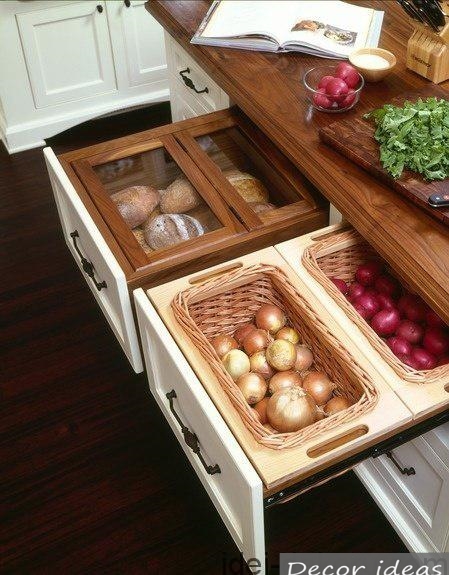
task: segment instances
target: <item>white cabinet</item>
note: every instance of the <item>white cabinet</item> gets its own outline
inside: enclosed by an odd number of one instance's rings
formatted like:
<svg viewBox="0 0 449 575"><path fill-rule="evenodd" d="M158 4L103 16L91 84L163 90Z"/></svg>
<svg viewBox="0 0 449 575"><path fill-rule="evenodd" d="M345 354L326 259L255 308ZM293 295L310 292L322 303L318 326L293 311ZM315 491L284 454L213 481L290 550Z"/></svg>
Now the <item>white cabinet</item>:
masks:
<svg viewBox="0 0 449 575"><path fill-rule="evenodd" d="M145 9L144 0L110 1L98 0L68 1L35 0L31 2L13 0L0 2L0 136L10 153L44 144L47 138L91 118L125 108L167 100L169 95L165 53L162 28Z"/></svg>

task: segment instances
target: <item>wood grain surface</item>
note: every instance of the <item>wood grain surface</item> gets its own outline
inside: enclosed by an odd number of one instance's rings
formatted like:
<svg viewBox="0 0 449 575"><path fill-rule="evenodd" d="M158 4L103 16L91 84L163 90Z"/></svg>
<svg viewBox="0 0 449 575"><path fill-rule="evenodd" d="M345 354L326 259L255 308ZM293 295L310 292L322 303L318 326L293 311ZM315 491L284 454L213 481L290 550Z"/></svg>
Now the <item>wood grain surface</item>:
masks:
<svg viewBox="0 0 449 575"><path fill-rule="evenodd" d="M0 257L2 272L0 291L2 326L0 333L0 438L1 482L0 573L7 575L147 575L162 574L229 575L246 572L238 567L240 554L151 395L144 374L134 374L65 245L41 149L34 149L9 156L0 144ZM271 509L266 516L268 564L278 564L281 550L353 552L407 552L405 547L356 477L351 473L301 497L298 501ZM50 143L58 154L171 121L167 104L90 122L51 139Z"/></svg>
<svg viewBox="0 0 449 575"><path fill-rule="evenodd" d="M360 117L350 120L339 120L318 130L322 141L336 149L351 160L357 163L400 193L407 197L435 218L439 219L447 225L449 224L449 208L432 208L428 202L428 198L433 194L437 193L441 194L449 192L449 180L426 182L419 174L408 171L404 171L400 178L396 180L389 175L380 162L379 145L373 136L376 129L375 124ZM425 98L431 96L447 98L448 94L444 90L440 90L436 87L428 87L418 92L412 93L394 99L390 102L395 105L402 105L405 100L415 101L420 97Z"/></svg>
<svg viewBox="0 0 449 575"><path fill-rule="evenodd" d="M280 55L267 53L190 45L190 40L208 9L209 1L174 1L152 0L147 3L147 9L230 97L271 139L295 164L310 181L329 199L388 262L399 273L424 297L431 306L449 321L449 229L389 186L320 141L318 130L336 120L334 115L315 111L310 107L301 80L305 71L311 67L336 62L301 54L289 53ZM376 84L366 84L357 107L344 114L351 122L366 112L382 105L400 95L433 87L428 81L407 69L405 63L407 41L412 33L412 26L396 2L366 1L357 3L386 11L379 46L393 52L398 60L396 68L386 79ZM449 81L438 86L445 91L449 90Z"/></svg>

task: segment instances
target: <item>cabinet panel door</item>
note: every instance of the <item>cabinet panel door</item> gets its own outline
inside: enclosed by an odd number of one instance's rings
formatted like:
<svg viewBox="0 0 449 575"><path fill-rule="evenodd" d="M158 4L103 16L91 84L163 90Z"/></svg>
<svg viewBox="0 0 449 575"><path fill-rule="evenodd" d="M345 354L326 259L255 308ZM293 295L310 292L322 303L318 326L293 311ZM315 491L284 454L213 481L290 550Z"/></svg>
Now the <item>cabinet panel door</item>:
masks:
<svg viewBox="0 0 449 575"><path fill-rule="evenodd" d="M63 5L56 2L54 7L18 14L17 19L23 50L36 108L60 104L116 90L116 82L107 19L104 8L106 2L99 2L95 0Z"/></svg>
<svg viewBox="0 0 449 575"><path fill-rule="evenodd" d="M106 3L113 44L119 83L123 82L124 86L131 87L146 84L154 84L154 89L161 90L167 88L167 71L163 30L161 26L145 9L145 0L131 0L127 3L120 1Z"/></svg>

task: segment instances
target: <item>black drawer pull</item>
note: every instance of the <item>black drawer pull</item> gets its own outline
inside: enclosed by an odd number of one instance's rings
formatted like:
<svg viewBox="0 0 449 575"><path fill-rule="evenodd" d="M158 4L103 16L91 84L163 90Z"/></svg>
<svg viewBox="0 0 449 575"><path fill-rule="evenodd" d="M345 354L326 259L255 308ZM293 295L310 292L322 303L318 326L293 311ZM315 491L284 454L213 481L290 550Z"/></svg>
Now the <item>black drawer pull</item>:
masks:
<svg viewBox="0 0 449 575"><path fill-rule="evenodd" d="M127 8L129 8L131 4L131 1L129 0L124 0L124 3Z"/></svg>
<svg viewBox="0 0 449 575"><path fill-rule="evenodd" d="M165 395L169 401L170 409L173 415L180 426L185 442L199 458L203 466L208 474L213 475L222 472L218 464L212 465L207 465L201 452L197 436L184 425L174 408L173 401L177 396L175 390L172 390Z"/></svg>
<svg viewBox="0 0 449 575"><path fill-rule="evenodd" d="M190 74L190 68L186 68L186 69L179 72L186 86L193 90L198 94L205 93L209 93L208 86L201 90L198 90L195 86L191 78L190 78L185 74Z"/></svg>
<svg viewBox="0 0 449 575"><path fill-rule="evenodd" d="M97 5L96 8L99 13L102 13L103 11L103 6L101 5Z"/></svg>
<svg viewBox="0 0 449 575"><path fill-rule="evenodd" d="M77 238L79 238L79 234L77 230L70 233L75 249L80 258L82 267L84 271L93 281L98 291L101 291L102 288L107 288L107 283L104 281L98 282L94 275L94 268L93 264L84 257L79 248L77 244Z"/></svg>
<svg viewBox="0 0 449 575"><path fill-rule="evenodd" d="M392 462L395 466L401 473L401 474L409 476L411 475L415 475L416 473L415 469L412 467L408 467L410 468L403 467L398 463L394 457L392 452L388 450L385 454Z"/></svg>

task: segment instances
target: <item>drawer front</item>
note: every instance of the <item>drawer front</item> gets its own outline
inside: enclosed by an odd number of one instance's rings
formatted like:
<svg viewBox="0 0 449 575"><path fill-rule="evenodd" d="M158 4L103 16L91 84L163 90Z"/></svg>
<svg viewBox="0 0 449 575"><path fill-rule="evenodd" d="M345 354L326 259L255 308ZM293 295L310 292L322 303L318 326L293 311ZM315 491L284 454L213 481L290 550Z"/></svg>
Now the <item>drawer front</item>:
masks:
<svg viewBox="0 0 449 575"><path fill-rule="evenodd" d="M171 109L172 121L176 122L192 118L204 114L209 113L210 110L206 109L203 104L186 94L181 94L172 89L172 86L176 81L170 77L171 95L170 101Z"/></svg>
<svg viewBox="0 0 449 575"><path fill-rule="evenodd" d="M150 389L194 469L232 536L246 559L257 558L262 562L264 555L264 527L262 482L228 428L146 295L142 289L137 289L134 294L145 363ZM203 463L186 443L181 428L181 423L197 436ZM171 391L172 407L167 397ZM215 465L219 467L219 472L209 473L217 469Z"/></svg>
<svg viewBox="0 0 449 575"><path fill-rule="evenodd" d="M137 374L143 370L142 362L126 279L123 272L66 175L54 153L50 148L45 148L44 153L51 182L66 242L72 254L114 333ZM88 276L86 272L86 263L83 264L81 256L93 265L93 278Z"/></svg>
<svg viewBox="0 0 449 575"><path fill-rule="evenodd" d="M169 70L171 91L183 95L187 94L203 105L208 112L224 109L230 105L228 96L201 68L190 55L182 49L177 42L172 39L170 35L166 33L165 36L167 56L167 65Z"/></svg>
<svg viewBox="0 0 449 575"><path fill-rule="evenodd" d="M372 466L384 480L386 488L389 493L389 499L393 502L396 512L403 517L407 518L406 524L415 524L415 531L421 531L429 541L428 550L443 551L449 528L449 469L437 455L422 436L393 450L392 455L397 465L385 455L372 461ZM404 469L413 467L415 474L408 475L400 471L398 466Z"/></svg>

